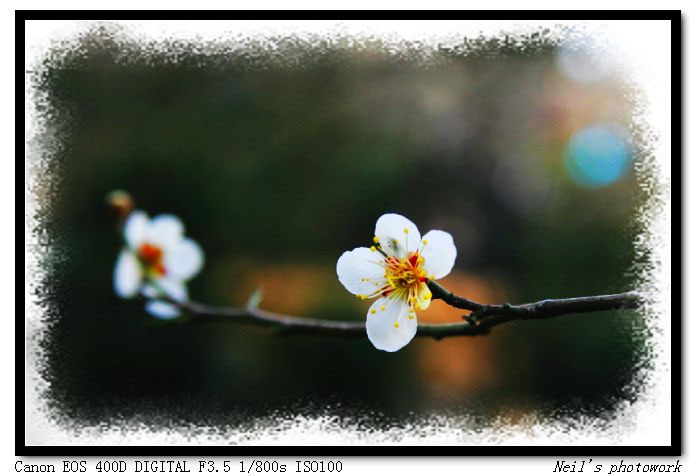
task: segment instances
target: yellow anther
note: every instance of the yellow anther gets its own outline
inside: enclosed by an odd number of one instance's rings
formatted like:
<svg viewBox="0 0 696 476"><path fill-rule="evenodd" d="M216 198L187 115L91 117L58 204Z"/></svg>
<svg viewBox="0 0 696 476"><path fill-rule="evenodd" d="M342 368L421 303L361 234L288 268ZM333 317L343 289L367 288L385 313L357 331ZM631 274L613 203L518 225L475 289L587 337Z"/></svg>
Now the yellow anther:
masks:
<svg viewBox="0 0 696 476"><path fill-rule="evenodd" d="M373 242L375 243L379 243L379 238L376 236L373 237Z"/></svg>
<svg viewBox="0 0 696 476"><path fill-rule="evenodd" d="M393 240L394 244L394 245L398 245L398 240L396 239Z"/></svg>
<svg viewBox="0 0 696 476"><path fill-rule="evenodd" d="M371 253L372 252L376 251L376 247L375 246L371 246L370 249Z"/></svg>
<svg viewBox="0 0 696 476"><path fill-rule="evenodd" d="M367 295L364 294L360 295L360 299L363 300L367 299L366 298L366 296Z"/></svg>
<svg viewBox="0 0 696 476"><path fill-rule="evenodd" d="M432 297L432 293L428 293L425 295L425 299L431 299Z"/></svg>
<svg viewBox="0 0 696 476"><path fill-rule="evenodd" d="M417 260L420 264L421 263L424 261L424 257L423 256L419 256Z"/></svg>
<svg viewBox="0 0 696 476"><path fill-rule="evenodd" d="M410 314L412 315L409 315L409 319L414 319L414 315Z"/></svg>
<svg viewBox="0 0 696 476"><path fill-rule="evenodd" d="M371 314L375 314L376 312L376 310L375 309L371 309L370 312Z"/></svg>
<svg viewBox="0 0 696 476"><path fill-rule="evenodd" d="M408 228L404 228L403 231L406 235L407 234L409 233L409 229Z"/></svg>
<svg viewBox="0 0 696 476"><path fill-rule="evenodd" d="M399 327L399 323L397 322L395 322L394 325L395 328L398 328Z"/></svg>
<svg viewBox="0 0 696 476"><path fill-rule="evenodd" d="M364 282L365 278L361 278L361 282Z"/></svg>
<svg viewBox="0 0 696 476"><path fill-rule="evenodd" d="M385 310L385 306L380 306L380 310L383 311Z"/></svg>
<svg viewBox="0 0 696 476"><path fill-rule="evenodd" d="M425 240L422 240L423 245L427 245L428 243L428 241L424 239Z"/></svg>

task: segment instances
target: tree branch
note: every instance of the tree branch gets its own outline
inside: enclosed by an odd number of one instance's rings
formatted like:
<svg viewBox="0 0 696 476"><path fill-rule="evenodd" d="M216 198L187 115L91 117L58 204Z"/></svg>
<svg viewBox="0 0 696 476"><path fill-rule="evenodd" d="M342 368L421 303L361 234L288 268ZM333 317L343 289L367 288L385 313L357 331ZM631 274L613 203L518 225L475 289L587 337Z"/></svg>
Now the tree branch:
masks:
<svg viewBox="0 0 696 476"><path fill-rule="evenodd" d="M469 315L463 316L465 322L438 324L419 324L416 336L439 339L454 336L472 336L488 334L493 327L516 320L535 319L544 319L563 315L621 309L636 309L644 301L644 297L637 292L562 299L548 299L536 302L518 305L502 304L482 304L453 294L434 281L428 283L434 299L440 299L453 307L471 311ZM284 333L316 334L348 337L365 336L365 321L335 321L323 319L291 316L262 310L255 307L243 309L213 306L194 302L180 302L168 300L200 322L210 322L241 323L260 326L270 327Z"/></svg>
<svg viewBox="0 0 696 476"><path fill-rule="evenodd" d="M559 299L548 299L536 302L518 305L512 305L508 303L500 305L478 303L474 301L454 295L434 281L430 281L428 285L435 299L440 299L453 307L472 311L469 317L479 319L495 315L502 315L515 316L523 318L539 318L552 317L556 315L633 308L638 307L642 296L636 292L630 292L618 294Z"/></svg>

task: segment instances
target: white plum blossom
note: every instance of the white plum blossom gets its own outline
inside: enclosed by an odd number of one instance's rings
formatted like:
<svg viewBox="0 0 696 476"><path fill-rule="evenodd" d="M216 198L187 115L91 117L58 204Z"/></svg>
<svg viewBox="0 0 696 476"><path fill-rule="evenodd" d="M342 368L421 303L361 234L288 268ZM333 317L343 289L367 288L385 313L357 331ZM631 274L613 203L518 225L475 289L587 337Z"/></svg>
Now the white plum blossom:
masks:
<svg viewBox="0 0 696 476"><path fill-rule="evenodd" d="M188 300L186 282L199 272L203 264L203 253L199 245L191 239L184 236L184 225L175 215L161 214L150 219L145 212L137 210L128 215L123 228L125 245L117 260L114 272L114 288L117 295L126 298L131 298L141 294L150 299L146 305L146 310L155 316L164 319L176 317L180 314L178 307L159 298L167 297L176 301Z"/></svg>
<svg viewBox="0 0 696 476"><path fill-rule="evenodd" d="M360 299L378 298L368 310L366 326L368 338L377 349L392 352L399 350L411 341L417 332L417 310L425 310L430 304L432 294L427 286L428 280L441 278L450 273L456 258L456 249L451 235L445 231L431 230L422 238L416 225L403 216L391 213L382 215L376 223L374 246L356 248L342 254L337 263L337 277L346 289Z"/></svg>

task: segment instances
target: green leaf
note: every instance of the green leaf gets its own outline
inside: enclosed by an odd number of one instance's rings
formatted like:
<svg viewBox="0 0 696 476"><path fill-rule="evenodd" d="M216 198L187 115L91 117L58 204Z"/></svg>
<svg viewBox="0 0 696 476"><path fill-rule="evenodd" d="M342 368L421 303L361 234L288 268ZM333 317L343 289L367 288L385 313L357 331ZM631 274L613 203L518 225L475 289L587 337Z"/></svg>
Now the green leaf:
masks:
<svg viewBox="0 0 696 476"><path fill-rule="evenodd" d="M260 304L263 298L263 293L260 287L257 287L252 293L249 297L246 304L246 309L257 309Z"/></svg>

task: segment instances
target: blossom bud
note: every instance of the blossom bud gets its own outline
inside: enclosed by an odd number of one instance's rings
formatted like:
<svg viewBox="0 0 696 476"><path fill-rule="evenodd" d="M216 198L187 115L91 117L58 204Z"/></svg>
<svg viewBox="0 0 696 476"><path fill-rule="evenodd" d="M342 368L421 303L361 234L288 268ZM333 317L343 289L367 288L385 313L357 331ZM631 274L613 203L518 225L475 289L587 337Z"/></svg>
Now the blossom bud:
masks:
<svg viewBox="0 0 696 476"><path fill-rule="evenodd" d="M134 207L134 201L130 194L122 190L115 190L106 195L106 205L109 211L114 217L120 221L130 214Z"/></svg>

